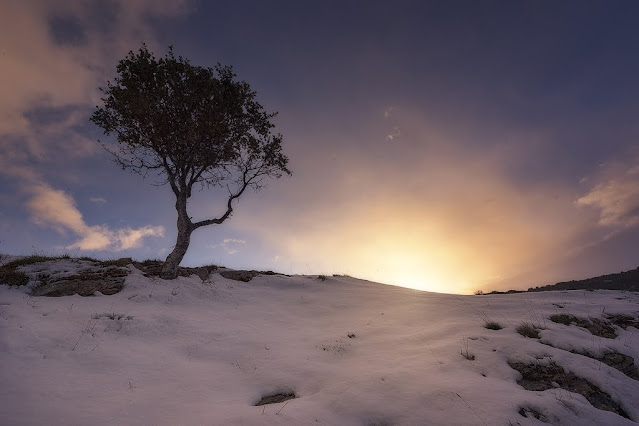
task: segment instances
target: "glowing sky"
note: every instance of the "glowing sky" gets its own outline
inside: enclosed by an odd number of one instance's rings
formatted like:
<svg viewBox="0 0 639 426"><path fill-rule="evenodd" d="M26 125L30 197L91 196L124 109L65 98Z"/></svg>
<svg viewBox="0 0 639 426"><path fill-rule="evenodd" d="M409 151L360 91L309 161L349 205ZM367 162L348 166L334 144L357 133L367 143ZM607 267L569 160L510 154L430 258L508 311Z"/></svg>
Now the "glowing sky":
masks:
<svg viewBox="0 0 639 426"><path fill-rule="evenodd" d="M96 142L103 134L87 120L100 98L98 87L114 77L116 62L144 42L161 57L169 44L196 65L213 66L218 62L233 65L240 78L249 81L267 110L278 111L277 130L281 132L294 176L272 182L265 191L243 195L232 218L221 226L196 230L184 265L215 263L237 268L270 269L288 273L348 274L377 281L442 292L460 292L527 287L635 268L639 265L639 119L639 3L626 1L483 1L393 2L359 1L290 2L113 0L51 2L6 0L0 4L0 253L25 254L38 252L106 257L164 258L172 247L176 233L172 191L118 169ZM223 193L203 192L194 195L190 207L195 220L220 214Z"/></svg>

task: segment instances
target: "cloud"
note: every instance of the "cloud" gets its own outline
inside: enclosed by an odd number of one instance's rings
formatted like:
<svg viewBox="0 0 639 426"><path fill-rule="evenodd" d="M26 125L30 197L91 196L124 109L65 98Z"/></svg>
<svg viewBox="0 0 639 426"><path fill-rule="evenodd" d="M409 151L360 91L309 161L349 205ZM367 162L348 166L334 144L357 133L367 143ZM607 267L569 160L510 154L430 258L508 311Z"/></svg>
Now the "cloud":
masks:
<svg viewBox="0 0 639 426"><path fill-rule="evenodd" d="M189 1L152 0L88 2L77 0L55 2L33 0L26 2L0 2L0 16L4 17L0 30L0 39L5 41L0 48L0 63L3 90L0 104L0 156L54 162L59 158L68 159L93 153L96 149L95 141L90 140L75 128L86 123L88 113L99 101L100 95L98 89L114 73L116 61L145 41L152 47L156 44L150 18L184 15L189 9Z"/></svg>
<svg viewBox="0 0 639 426"><path fill-rule="evenodd" d="M233 255L239 252L238 247L240 245L246 245L246 241L238 239L230 238L226 238L221 243L208 246L211 248L216 248L220 247L224 249L229 255Z"/></svg>
<svg viewBox="0 0 639 426"><path fill-rule="evenodd" d="M106 204L107 202L107 200L105 198L101 197L90 197L89 200L91 203L98 204Z"/></svg>
<svg viewBox="0 0 639 426"><path fill-rule="evenodd" d="M69 195L62 191L53 189L47 185L42 183L31 188L32 196L27 206L32 216L32 220L39 225L54 227L58 232L63 233L67 230L71 230L74 233L80 235L87 233L88 227L84 222L81 214L77 209L73 200Z"/></svg>
<svg viewBox="0 0 639 426"><path fill-rule="evenodd" d="M599 209L599 224L608 227L633 227L639 225L639 158L632 164L616 163L605 165L595 178L596 183L588 193L577 200L577 204L581 206L589 206Z"/></svg>
<svg viewBox="0 0 639 426"><path fill-rule="evenodd" d="M72 197L48 184L50 176L61 177L74 184L74 161L95 154L100 149L87 130L88 116L101 99L98 87L114 76L116 63L130 50L135 50L144 41L154 50L158 50L152 22L158 18L177 17L187 14L192 3L187 0L109 0L98 2L75 0L56 2L33 0L0 2L0 41L0 65L3 91L0 100L0 173L10 178L16 190L30 197L27 207L34 222L54 229L63 234L71 234L79 238L70 247L86 250L123 250L140 246L145 237L164 235L163 227L153 227L112 229L104 225L90 226L86 224ZM103 204L106 200L95 196L90 202Z"/></svg>
<svg viewBox="0 0 639 426"><path fill-rule="evenodd" d="M50 227L63 234L70 232L80 239L68 246L68 249L120 251L140 247L144 238L151 236L158 237L164 236L164 228L160 226L155 227L148 225L137 229L125 228L114 230L105 225L90 226L86 224L72 197L63 191L54 189L43 182L30 187L31 199L27 202L27 207L34 222L42 226Z"/></svg>

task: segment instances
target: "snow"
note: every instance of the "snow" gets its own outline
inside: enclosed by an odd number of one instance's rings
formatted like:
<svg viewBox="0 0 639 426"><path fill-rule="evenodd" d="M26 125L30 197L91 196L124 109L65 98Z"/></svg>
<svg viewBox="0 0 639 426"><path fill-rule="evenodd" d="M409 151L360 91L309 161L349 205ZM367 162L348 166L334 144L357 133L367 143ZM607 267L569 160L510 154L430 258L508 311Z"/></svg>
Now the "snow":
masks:
<svg viewBox="0 0 639 426"><path fill-rule="evenodd" d="M552 424L635 424L621 416L594 408L583 396L560 389L529 391L515 383L521 375L506 362L547 363L551 360L609 393L634 420L639 420L639 382L598 361L568 351L572 349L602 353L607 347L639 359L639 337L635 328L615 328L620 336L614 339L599 338L578 327L555 324L547 319L556 312L596 318L604 313L626 313L636 317L639 311L639 294L630 292L581 291L472 296L431 293L374 283L344 276L326 277L261 275L246 283L229 280L213 273L206 282L195 276L169 281L147 278L132 266L123 291L112 296L43 298L28 296L23 289L0 287L0 423L13 425L64 424L252 425L257 424L294 425L392 425L438 424L473 425L543 424L539 420L518 414L522 406L541 412ZM279 392L294 392L297 398L283 403L254 407L262 396ZM520 336L514 329L524 321L545 326L540 340ZM485 318L501 323L503 330L489 330L483 327ZM51 261L46 268L72 270L73 259L63 268ZM476 357L471 361L459 353L467 350Z"/></svg>

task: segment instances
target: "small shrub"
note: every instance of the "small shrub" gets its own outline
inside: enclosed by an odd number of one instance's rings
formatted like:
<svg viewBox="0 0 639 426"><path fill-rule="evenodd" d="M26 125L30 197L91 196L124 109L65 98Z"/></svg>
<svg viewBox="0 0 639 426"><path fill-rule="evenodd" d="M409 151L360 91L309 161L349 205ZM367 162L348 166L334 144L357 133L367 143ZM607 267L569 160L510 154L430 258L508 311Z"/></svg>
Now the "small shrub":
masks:
<svg viewBox="0 0 639 426"><path fill-rule="evenodd" d="M501 325L495 321L489 321L485 323L484 327L488 329L495 330L500 330L504 328Z"/></svg>
<svg viewBox="0 0 639 426"><path fill-rule="evenodd" d="M326 275L318 275L317 279L321 281L326 281L327 278Z"/></svg>
<svg viewBox="0 0 639 426"><path fill-rule="evenodd" d="M525 337L534 338L539 338L539 330L536 328L531 324L530 323L524 322L517 327L516 330L519 334Z"/></svg>
<svg viewBox="0 0 639 426"><path fill-rule="evenodd" d="M43 262L56 259L57 258L38 255L33 255L17 259L0 266L0 284L20 286L26 285L29 281L28 277L25 273L16 270L20 267L41 262Z"/></svg>
<svg viewBox="0 0 639 426"><path fill-rule="evenodd" d="M119 258L121 259L102 261L97 261L97 263L101 264L101 265L106 267L111 266L122 267L126 267L133 262L131 258Z"/></svg>
<svg viewBox="0 0 639 426"><path fill-rule="evenodd" d="M469 352L467 352L461 351L460 353L468 360L475 360L475 355Z"/></svg>
<svg viewBox="0 0 639 426"><path fill-rule="evenodd" d="M129 315L114 313L115 312L110 312L108 313L97 314L93 314L91 318L95 320L102 318L106 318L111 320L115 320L115 321L123 319L127 320L131 320L135 317Z"/></svg>
<svg viewBox="0 0 639 426"><path fill-rule="evenodd" d="M0 268L0 284L12 286L22 286L26 285L29 281L28 277L25 273L8 269L9 268Z"/></svg>
<svg viewBox="0 0 639 426"><path fill-rule="evenodd" d="M3 265L3 268L10 268L15 270L16 268L36 263L44 262L58 259L58 258L46 256L38 255L30 255L32 256L27 256L13 261Z"/></svg>
<svg viewBox="0 0 639 426"><path fill-rule="evenodd" d="M213 272L221 268L220 267L219 265L211 264L207 264L209 265L204 265L200 267L203 268L209 271Z"/></svg>
<svg viewBox="0 0 639 426"><path fill-rule="evenodd" d="M554 314L556 315L552 315L548 318L555 323L563 324L568 326L572 323L575 322L575 323L579 322L579 319L573 315L565 314Z"/></svg>
<svg viewBox="0 0 639 426"><path fill-rule="evenodd" d="M352 338L351 339L356 337L356 334L352 332L349 332L347 335L348 338Z"/></svg>
<svg viewBox="0 0 639 426"><path fill-rule="evenodd" d="M464 339L466 340L461 339L461 345L460 354L465 358L468 360L475 360L475 355L469 351L469 338Z"/></svg>
<svg viewBox="0 0 639 426"><path fill-rule="evenodd" d="M483 290L476 290L474 293L474 295L483 295L485 294Z"/></svg>

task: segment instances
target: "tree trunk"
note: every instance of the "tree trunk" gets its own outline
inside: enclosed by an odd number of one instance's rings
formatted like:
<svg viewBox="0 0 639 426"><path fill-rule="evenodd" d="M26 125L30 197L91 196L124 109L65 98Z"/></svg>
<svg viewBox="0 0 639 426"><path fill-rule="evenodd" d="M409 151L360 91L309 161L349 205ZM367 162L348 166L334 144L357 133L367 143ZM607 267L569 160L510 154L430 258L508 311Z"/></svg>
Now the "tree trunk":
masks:
<svg viewBox="0 0 639 426"><path fill-rule="evenodd" d="M186 196L178 196L176 203L176 207L178 214L177 226L178 230L177 240L173 250L166 259L162 267L160 277L164 279L173 279L177 278L179 265L187 251L190 243L190 236L194 229L186 210Z"/></svg>

